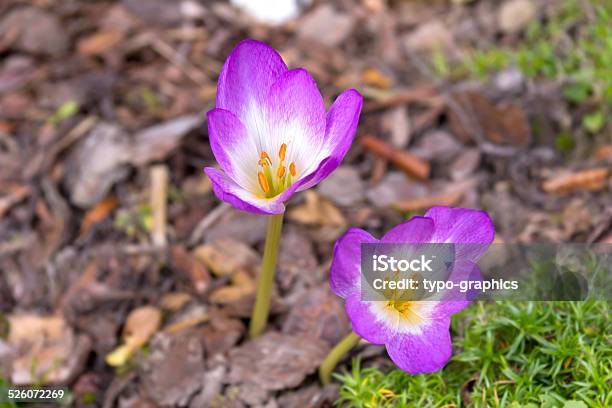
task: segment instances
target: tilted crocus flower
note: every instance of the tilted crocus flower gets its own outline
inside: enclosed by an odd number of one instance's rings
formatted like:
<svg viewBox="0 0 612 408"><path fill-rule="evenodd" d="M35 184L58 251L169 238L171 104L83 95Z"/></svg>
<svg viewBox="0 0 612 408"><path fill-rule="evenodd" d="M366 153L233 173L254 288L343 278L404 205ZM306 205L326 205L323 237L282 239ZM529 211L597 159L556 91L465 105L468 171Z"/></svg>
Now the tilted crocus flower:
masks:
<svg viewBox="0 0 612 408"><path fill-rule="evenodd" d="M264 330L267 319L285 203L296 192L314 186L337 168L351 145L356 129L362 104L362 96L355 90L348 90L338 96L327 113L321 95L312 77L303 69L289 70L278 53L266 44L252 40L246 40L239 43L226 60L219 75L216 102L216 108L207 113L210 146L222 170L209 167L204 170L211 180L216 197L241 210L259 214L270 215L263 259L250 326L250 336L257 336Z"/></svg>
<svg viewBox="0 0 612 408"><path fill-rule="evenodd" d="M296 192L314 186L337 168L350 146L355 133L362 104L362 97L356 90L350 89L339 95L327 113L321 95L313 78L302 68L289 70L278 53L268 45L254 40L244 40L237 45L225 62L219 76L215 109L207 113L210 144L222 171L209 167L204 170L212 181L214 191L218 198L241 210L263 214L279 214L285 211L284 203Z"/></svg>
<svg viewBox="0 0 612 408"><path fill-rule="evenodd" d="M455 244L456 250L449 279L454 282L470 276L481 276L475 263L486 250L494 238L494 226L486 212L472 209L440 207L432 207L423 217L416 216L390 230L379 241L362 229L351 229L337 241L330 270L330 284L333 291L345 300L345 308L353 328L353 333L337 346L337 350L333 351L320 371L322 380L327 382L338 358L349 350L361 338L375 344L384 344L390 357L399 368L411 374L434 372L442 368L451 356L450 317L467 306L470 301L452 296L446 300L364 300L361 288L361 244L426 244Z"/></svg>

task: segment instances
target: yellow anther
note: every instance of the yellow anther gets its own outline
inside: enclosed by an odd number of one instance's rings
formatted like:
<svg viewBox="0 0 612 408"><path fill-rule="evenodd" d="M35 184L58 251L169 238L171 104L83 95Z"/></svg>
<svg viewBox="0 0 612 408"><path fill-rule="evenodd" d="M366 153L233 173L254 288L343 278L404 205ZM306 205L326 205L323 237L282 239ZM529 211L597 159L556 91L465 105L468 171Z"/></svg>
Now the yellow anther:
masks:
<svg viewBox="0 0 612 408"><path fill-rule="evenodd" d="M297 173L296 171L296 167L294 162L292 162L289 167L289 170L292 177L295 177Z"/></svg>
<svg viewBox="0 0 612 408"><path fill-rule="evenodd" d="M281 161L281 162L285 160L286 151L287 149L287 145L284 143L283 143L280 148L279 153L279 157Z"/></svg>
<svg viewBox="0 0 612 408"><path fill-rule="evenodd" d="M277 170L277 174L278 178L283 178L283 177L285 174L286 170L285 166L279 166Z"/></svg>
<svg viewBox="0 0 612 408"><path fill-rule="evenodd" d="M258 172L258 178L259 184L262 189L265 193L269 193L270 191L270 187L266 178L263 172Z"/></svg>
<svg viewBox="0 0 612 408"><path fill-rule="evenodd" d="M263 158L258 161L258 164L263 167L271 165L271 164L267 158Z"/></svg>

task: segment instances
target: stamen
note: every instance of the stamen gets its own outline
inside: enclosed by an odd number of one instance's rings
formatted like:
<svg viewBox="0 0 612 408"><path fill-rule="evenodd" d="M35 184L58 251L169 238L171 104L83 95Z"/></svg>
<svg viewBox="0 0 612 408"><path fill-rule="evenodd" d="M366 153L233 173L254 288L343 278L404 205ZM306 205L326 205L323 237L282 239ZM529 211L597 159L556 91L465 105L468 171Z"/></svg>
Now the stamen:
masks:
<svg viewBox="0 0 612 408"><path fill-rule="evenodd" d="M291 176L295 177L297 172L296 171L296 167L294 162L292 162L289 167L289 169Z"/></svg>
<svg viewBox="0 0 612 408"><path fill-rule="evenodd" d="M280 157L281 162L284 161L287 148L287 145L284 143L283 143L280 148L279 155L279 159Z"/></svg>
<svg viewBox="0 0 612 408"><path fill-rule="evenodd" d="M268 182L263 172L258 172L258 178L259 184L262 189L265 193L269 193L270 191L270 187Z"/></svg>
<svg viewBox="0 0 612 408"><path fill-rule="evenodd" d="M264 166L268 165L269 166L273 165L272 164L272 162L267 152L263 151L262 151L260 156L259 165Z"/></svg>
<svg viewBox="0 0 612 408"><path fill-rule="evenodd" d="M285 166L279 166L277 170L277 177L282 179L285 174L286 170Z"/></svg>

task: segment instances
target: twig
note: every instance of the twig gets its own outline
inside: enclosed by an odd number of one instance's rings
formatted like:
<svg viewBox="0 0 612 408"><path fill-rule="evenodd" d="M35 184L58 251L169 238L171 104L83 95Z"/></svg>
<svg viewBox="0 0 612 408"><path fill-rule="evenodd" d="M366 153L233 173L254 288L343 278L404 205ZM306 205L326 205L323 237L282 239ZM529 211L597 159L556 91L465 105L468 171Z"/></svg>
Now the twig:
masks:
<svg viewBox="0 0 612 408"><path fill-rule="evenodd" d="M190 237L189 242L190 246L196 245L202 238L205 231L207 229L215 223L230 207L227 203L220 204L201 220L194 229Z"/></svg>
<svg viewBox="0 0 612 408"><path fill-rule="evenodd" d="M154 50L163 57L167 59L170 63L174 65L190 79L198 85L207 85L207 76L188 61L177 54L172 47L162 40L158 38L154 38L151 42L151 45Z"/></svg>
<svg viewBox="0 0 612 408"><path fill-rule="evenodd" d="M413 155L406 151L400 150L377 138L366 134L361 140L362 146L373 153L387 160L403 170L410 176L419 179L425 179L429 178L430 166L428 162Z"/></svg>
<svg viewBox="0 0 612 408"><path fill-rule="evenodd" d="M167 217L167 196L168 174L168 168L164 165L157 165L152 167L150 172L151 178L151 196L152 224L151 237L153 245L159 247L165 247L167 243L166 237Z"/></svg>
<svg viewBox="0 0 612 408"><path fill-rule="evenodd" d="M436 86L431 84L427 84L418 87L410 88L397 91L389 95L388 97L378 100L371 101L365 104L363 109L364 113L367 113L391 107L396 105L405 104L416 102L421 102L427 104L435 104L438 94L438 90ZM434 102L430 102L433 98Z"/></svg>
<svg viewBox="0 0 612 408"><path fill-rule="evenodd" d="M0 218L9 210L15 205L30 195L31 191L31 187L27 185L15 185L10 187L7 195L0 198Z"/></svg>

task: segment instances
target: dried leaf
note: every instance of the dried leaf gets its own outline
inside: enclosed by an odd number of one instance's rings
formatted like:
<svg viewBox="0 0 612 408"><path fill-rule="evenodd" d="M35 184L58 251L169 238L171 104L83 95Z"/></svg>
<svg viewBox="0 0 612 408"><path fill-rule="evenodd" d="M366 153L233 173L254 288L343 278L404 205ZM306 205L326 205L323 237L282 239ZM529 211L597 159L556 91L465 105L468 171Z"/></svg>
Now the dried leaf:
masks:
<svg viewBox="0 0 612 408"><path fill-rule="evenodd" d="M472 135L477 133L479 129L474 128L474 123L481 129L487 139L496 144L514 146L524 146L529 143L531 129L525 112L520 105L513 103L495 103L480 92L473 90L466 90L453 95L459 105L459 109L449 109L449 116L450 124L454 134L458 135L463 140L470 140Z"/></svg>
<svg viewBox="0 0 612 408"><path fill-rule="evenodd" d="M90 55L96 55L103 54L111 50L123 40L124 36L123 32L116 30L110 30L108 31L99 31L82 39L78 42L77 49L80 54L89 56Z"/></svg>
<svg viewBox="0 0 612 408"><path fill-rule="evenodd" d="M196 258L200 260L217 276L226 276L231 275L237 271L243 269L251 271L258 267L261 261L259 255L252 249L241 242L230 239L220 239L207 244L197 247L193 253Z"/></svg>
<svg viewBox="0 0 612 408"><path fill-rule="evenodd" d="M131 311L127 318L123 332L123 337L126 342L135 342L143 344L157 331L161 323L161 313L158 308L151 306L143 306Z"/></svg>
<svg viewBox="0 0 612 408"><path fill-rule="evenodd" d="M171 253L173 266L182 272L190 281L197 293L202 294L208 290L211 282L211 277L207 269L201 260L187 252L182 246L173 246Z"/></svg>
<svg viewBox="0 0 612 408"><path fill-rule="evenodd" d="M248 298L250 298L254 295L256 287L255 282L246 272L238 271L233 276L231 286L222 287L213 291L210 296L210 301L214 303L227 305L228 304L235 304L243 302Z"/></svg>
<svg viewBox="0 0 612 408"><path fill-rule="evenodd" d="M415 198L397 202L392 206L396 209L402 211L416 211L429 208L436 205L447 206L453 206L458 204L464 193L463 191L451 191L446 193Z"/></svg>
<svg viewBox="0 0 612 408"><path fill-rule="evenodd" d="M154 402L154 406L165 407L187 407L191 398L202 387L205 380L204 353L201 338L195 331L176 333L159 333L150 341L150 352L146 358L139 359L138 364L139 380L143 395Z"/></svg>
<svg viewBox="0 0 612 408"><path fill-rule="evenodd" d="M162 309L170 311L175 312L181 309L188 303L192 300L192 296L190 294L182 292L171 292L163 295L163 296L160 302L160 305Z"/></svg>
<svg viewBox="0 0 612 408"><path fill-rule="evenodd" d="M597 160L603 160L608 158L612 158L612 145L604 145L598 147L594 155Z"/></svg>
<svg viewBox="0 0 612 408"><path fill-rule="evenodd" d="M606 168L596 168L562 175L549 179L542 184L542 188L546 193L566 194L581 190L592 191L598 191L604 188L610 172L610 170Z"/></svg>
<svg viewBox="0 0 612 408"><path fill-rule="evenodd" d="M39 383L46 384L66 384L73 380L83 367L91 347L91 341L88 337L81 335L76 335L61 316L39 316L31 314L9 315L10 330L8 340L8 346L16 353L12 363L11 383L18 385L33 384Z"/></svg>
<svg viewBox="0 0 612 408"><path fill-rule="evenodd" d="M109 216L112 211L118 207L119 202L115 196L109 196L94 206L92 209L88 210L84 217L80 227L80 235L86 234L92 227L100 222Z"/></svg>
<svg viewBox="0 0 612 408"><path fill-rule="evenodd" d="M136 309L132 310L126 320L123 332L123 344L118 347L106 356L106 361L110 366L117 367L122 366L130 359L134 352L147 343L151 336L156 333L160 326L161 322L161 314L160 310L152 306L143 306Z"/></svg>
<svg viewBox="0 0 612 408"><path fill-rule="evenodd" d="M362 80L367 84L378 88L385 89L389 89L392 84L392 79L388 76L383 73L379 70L375 68L368 68L363 72L362 76Z"/></svg>
<svg viewBox="0 0 612 408"><path fill-rule="evenodd" d="M306 202L290 210L287 215L289 219L303 224L310 225L343 226L347 223L340 210L329 201L325 199L312 190L308 190L304 194Z"/></svg>

